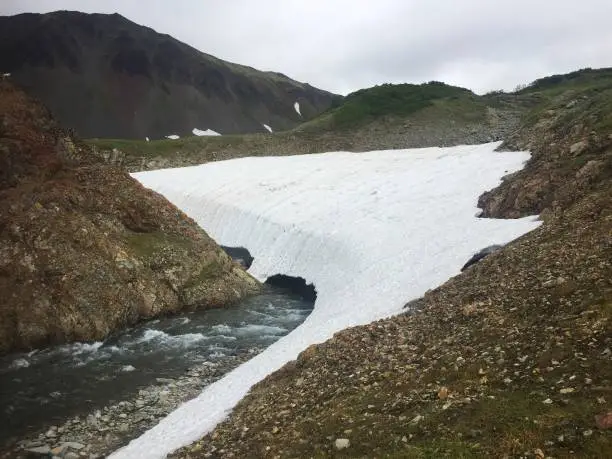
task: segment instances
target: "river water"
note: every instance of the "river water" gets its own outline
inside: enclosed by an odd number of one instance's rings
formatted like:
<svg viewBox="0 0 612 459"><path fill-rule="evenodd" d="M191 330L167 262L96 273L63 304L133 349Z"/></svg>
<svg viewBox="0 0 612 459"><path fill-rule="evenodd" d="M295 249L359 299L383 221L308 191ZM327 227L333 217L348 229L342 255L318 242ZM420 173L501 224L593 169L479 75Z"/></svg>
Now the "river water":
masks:
<svg viewBox="0 0 612 459"><path fill-rule="evenodd" d="M22 436L54 423L60 423L68 417L87 413L94 409L132 397L143 387L154 382L158 378L173 378L181 375L192 366L206 362L220 362L240 353L260 351L288 333L303 322L313 309L313 303L285 290L266 286L262 294L246 299L235 307L193 312L146 322L117 334L102 342L69 344L32 352L0 356L0 440Z"/></svg>

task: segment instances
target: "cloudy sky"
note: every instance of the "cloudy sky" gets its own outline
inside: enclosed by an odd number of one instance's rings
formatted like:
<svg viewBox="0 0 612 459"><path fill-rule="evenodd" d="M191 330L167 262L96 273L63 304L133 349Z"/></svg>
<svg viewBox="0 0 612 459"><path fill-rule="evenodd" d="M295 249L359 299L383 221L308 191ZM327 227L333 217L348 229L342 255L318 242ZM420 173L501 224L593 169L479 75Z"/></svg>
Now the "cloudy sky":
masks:
<svg viewBox="0 0 612 459"><path fill-rule="evenodd" d="M511 90L517 85L553 73L562 73L584 67L612 67L612 0L247 0L103 0L0 0L0 16L26 12L45 12L63 9L105 13L118 12L131 20L172 36L216 57L261 69L278 71L321 88L342 94L376 84L438 80L467 87L478 92L500 89Z"/></svg>

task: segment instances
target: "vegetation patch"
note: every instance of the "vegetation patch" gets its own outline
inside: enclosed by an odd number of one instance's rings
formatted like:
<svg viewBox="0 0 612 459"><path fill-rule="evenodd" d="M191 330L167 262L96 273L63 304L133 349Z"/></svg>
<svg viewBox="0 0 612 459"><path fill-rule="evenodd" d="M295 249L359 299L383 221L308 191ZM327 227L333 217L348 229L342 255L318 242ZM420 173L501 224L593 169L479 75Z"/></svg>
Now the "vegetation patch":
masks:
<svg viewBox="0 0 612 459"><path fill-rule="evenodd" d="M320 120L312 121L312 127L325 125L329 128L345 129L357 126L380 117L405 117L431 105L435 100L446 99L455 99L474 95L469 90L444 84L439 82L432 82L421 85L407 84L386 84L356 91L350 94L336 107L323 114Z"/></svg>

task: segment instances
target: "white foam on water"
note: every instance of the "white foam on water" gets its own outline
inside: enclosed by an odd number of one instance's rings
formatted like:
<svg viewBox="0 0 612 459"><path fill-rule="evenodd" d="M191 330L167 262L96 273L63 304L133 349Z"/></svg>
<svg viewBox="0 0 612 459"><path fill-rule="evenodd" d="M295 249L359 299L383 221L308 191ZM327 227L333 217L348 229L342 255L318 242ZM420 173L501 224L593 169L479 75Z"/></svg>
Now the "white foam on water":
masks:
<svg viewBox="0 0 612 459"><path fill-rule="evenodd" d="M161 330L151 329L146 329L142 337L137 341L142 342L148 342L157 339L166 339L170 337L171 336Z"/></svg>
<svg viewBox="0 0 612 459"><path fill-rule="evenodd" d="M214 325L211 329L216 332L223 333L229 333L232 331L232 327L228 326L230 325L222 324L217 324L219 325Z"/></svg>
<svg viewBox="0 0 612 459"><path fill-rule="evenodd" d="M23 358L18 358L12 362L9 368L12 369L26 368L30 366L30 362L27 359Z"/></svg>
<svg viewBox="0 0 612 459"><path fill-rule="evenodd" d="M253 324L249 324L235 329L235 333L239 335L257 335L261 334L278 335L276 336L286 333L288 329L277 326L263 325Z"/></svg>
<svg viewBox="0 0 612 459"><path fill-rule="evenodd" d="M95 353L103 346L103 342L85 343L81 343L77 342L79 343L74 343L66 346L62 346L62 350L68 350L73 354L78 355L86 353Z"/></svg>
<svg viewBox="0 0 612 459"><path fill-rule="evenodd" d="M199 333L190 333L178 335L171 335L160 330L151 329L147 329L138 341L139 342L145 342L158 341L162 344L171 345L190 346L200 341L209 339L211 338Z"/></svg>

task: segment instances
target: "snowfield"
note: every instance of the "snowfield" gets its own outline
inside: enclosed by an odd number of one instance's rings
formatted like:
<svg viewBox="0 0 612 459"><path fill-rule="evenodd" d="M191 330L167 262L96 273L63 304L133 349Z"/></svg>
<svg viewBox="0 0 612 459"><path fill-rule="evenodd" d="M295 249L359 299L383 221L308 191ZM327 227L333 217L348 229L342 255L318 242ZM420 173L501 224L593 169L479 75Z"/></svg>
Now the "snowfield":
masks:
<svg viewBox="0 0 612 459"><path fill-rule="evenodd" d="M192 132L195 136L220 136L221 134L211 129L201 130L193 127Z"/></svg>
<svg viewBox="0 0 612 459"><path fill-rule="evenodd" d="M315 309L302 325L258 355L204 390L199 397L184 404L153 428L110 457L116 458L158 458L198 439L221 421L253 385L297 355L309 345L326 340L339 330L393 315L402 311L404 304L459 273L461 266L477 251L488 245L506 243L540 225L535 217L512 220L478 219L476 203L480 193L497 185L503 175L518 170L529 157L528 152L495 153L496 143L474 146L352 153L341 152L289 157L245 158L185 168L138 173L134 176L145 185L161 193L192 217L221 245L247 247L255 258L249 272L262 281L277 273L300 276L315 284L318 294Z"/></svg>
<svg viewBox="0 0 612 459"><path fill-rule="evenodd" d="M296 112L297 112L299 116L302 116L299 102L297 100L294 104L294 108Z"/></svg>

